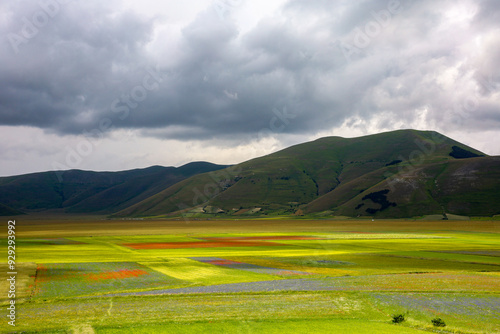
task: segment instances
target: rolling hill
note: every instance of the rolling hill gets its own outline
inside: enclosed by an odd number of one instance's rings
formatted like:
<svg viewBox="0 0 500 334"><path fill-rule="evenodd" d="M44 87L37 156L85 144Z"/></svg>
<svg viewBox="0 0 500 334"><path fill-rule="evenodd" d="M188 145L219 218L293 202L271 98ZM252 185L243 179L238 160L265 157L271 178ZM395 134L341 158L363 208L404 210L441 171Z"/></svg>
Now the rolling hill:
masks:
<svg viewBox="0 0 500 334"><path fill-rule="evenodd" d="M12 208L0 203L0 216L10 216L23 215L24 213L18 210L16 210Z"/></svg>
<svg viewBox="0 0 500 334"><path fill-rule="evenodd" d="M500 213L500 157L490 157L476 150L433 131L400 130L356 138L328 137L290 147L275 153L220 170L193 176L171 186L158 193L116 213L115 217L134 216L153 216L183 213L189 215L258 215L323 213L328 215L369 216L394 218L446 213L489 216Z"/></svg>
<svg viewBox="0 0 500 334"><path fill-rule="evenodd" d="M75 170L60 172L45 172L0 178L0 215L10 215L51 210L58 210L70 213L98 213L109 214L126 208L150 197L170 186L196 174L218 170L227 166L217 165L205 162L195 162L177 168L156 166L140 169L118 172L98 172Z"/></svg>
<svg viewBox="0 0 500 334"><path fill-rule="evenodd" d="M433 131L400 130L355 138L328 137L290 147L275 153L231 166L224 166L203 162L194 162L178 168L157 166L120 172L96 172L76 170L38 173L0 178L0 215L14 215L26 213L53 211L68 213L110 214L114 217L136 217L185 215L192 217L233 216L297 215L393 218L453 214L471 216L491 216L500 214L500 157L492 157Z"/></svg>

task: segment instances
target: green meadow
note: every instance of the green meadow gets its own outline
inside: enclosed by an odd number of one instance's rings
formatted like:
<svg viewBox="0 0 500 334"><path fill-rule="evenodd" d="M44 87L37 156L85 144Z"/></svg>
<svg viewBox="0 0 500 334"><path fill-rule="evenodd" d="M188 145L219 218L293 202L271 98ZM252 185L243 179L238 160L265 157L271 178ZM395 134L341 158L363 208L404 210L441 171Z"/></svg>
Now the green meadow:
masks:
<svg viewBox="0 0 500 334"><path fill-rule="evenodd" d="M16 223L16 327L9 326L4 315L0 327L0 332L7 333L281 333L414 333L430 332L453 333L500 333L500 221L399 221L287 220L283 219L191 221L177 220L24 220L21 216ZM0 270L2 313L7 314L7 267L4 263ZM447 326L437 328L430 321L440 317ZM404 321L396 324L391 321L396 314L404 315ZM7 239L5 235L1 243L2 252L7 253Z"/></svg>

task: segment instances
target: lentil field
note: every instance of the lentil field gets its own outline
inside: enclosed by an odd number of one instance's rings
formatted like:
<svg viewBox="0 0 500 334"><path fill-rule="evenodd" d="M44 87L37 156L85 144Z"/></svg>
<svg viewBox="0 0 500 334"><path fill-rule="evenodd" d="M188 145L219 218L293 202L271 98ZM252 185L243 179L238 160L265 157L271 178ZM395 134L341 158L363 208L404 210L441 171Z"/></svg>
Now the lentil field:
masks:
<svg viewBox="0 0 500 334"><path fill-rule="evenodd" d="M393 221L319 220L224 220L196 221L152 220L130 221L67 219L20 219L16 220L16 308L17 312L16 327L9 326L5 316L0 325L1 333L284 333L419 333L428 332L451 333L500 333L500 221ZM0 306L6 315L8 303L7 265L2 263ZM405 321L395 324L391 321L396 314L404 314ZM447 326L436 327L430 321L440 317ZM6 235L0 243L3 253L7 253Z"/></svg>

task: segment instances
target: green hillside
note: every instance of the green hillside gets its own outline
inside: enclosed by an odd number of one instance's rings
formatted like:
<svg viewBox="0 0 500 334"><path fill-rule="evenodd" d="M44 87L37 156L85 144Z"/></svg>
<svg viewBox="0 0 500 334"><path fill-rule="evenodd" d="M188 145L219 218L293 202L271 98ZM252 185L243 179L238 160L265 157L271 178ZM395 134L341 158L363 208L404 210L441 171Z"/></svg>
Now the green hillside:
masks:
<svg viewBox="0 0 500 334"><path fill-rule="evenodd" d="M380 218L401 217L409 217L429 214L448 213L470 216L492 216L500 212L500 193L498 189L500 177L500 157L485 157L463 160L448 161L424 165L408 171L404 170L378 183L354 196L347 196L341 191L359 181L366 181L366 179L356 180L342 188L336 189L326 196L319 198L308 206L309 211L328 209L334 210L335 214L351 216L375 216ZM333 206L332 199L337 201Z"/></svg>
<svg viewBox="0 0 500 334"><path fill-rule="evenodd" d="M23 212L19 211L5 205L0 203L0 216L13 216L25 214Z"/></svg>
<svg viewBox="0 0 500 334"><path fill-rule="evenodd" d="M278 152L225 169L192 177L170 187L118 213L117 216L144 216L163 215L182 210L190 214L215 214L236 215L252 213L262 214L331 212L336 215L363 216L404 217L446 212L460 214L488 215L500 213L497 186L499 182L500 161L496 158L485 157L483 153L432 131L401 130L356 138L329 137L291 147ZM459 171L472 167L474 182L470 183L467 175Z"/></svg>
<svg viewBox="0 0 500 334"><path fill-rule="evenodd" d="M61 209L66 212L81 213L110 213L118 211L150 197L174 184L194 175L227 167L204 162L194 162L178 168L154 166L144 169L140 169L118 172L96 172L76 170L72 170L61 172L47 172L0 178L0 202L14 210L28 212Z"/></svg>

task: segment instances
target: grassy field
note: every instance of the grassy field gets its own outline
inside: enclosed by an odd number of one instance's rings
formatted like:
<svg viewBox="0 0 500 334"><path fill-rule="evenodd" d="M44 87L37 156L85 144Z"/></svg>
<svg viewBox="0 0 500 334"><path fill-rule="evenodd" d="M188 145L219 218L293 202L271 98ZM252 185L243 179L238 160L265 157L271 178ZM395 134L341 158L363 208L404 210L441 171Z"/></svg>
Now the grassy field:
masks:
<svg viewBox="0 0 500 334"><path fill-rule="evenodd" d="M113 221L105 220L28 220L19 216L16 226L16 296L17 316L15 328L8 325L5 316L0 326L0 332L55 333L279 333L416 333L426 331L448 333L500 333L500 221L409 221L249 220L188 221L158 220ZM7 313L7 267L5 263L0 270L2 310ZM434 327L430 320L437 317L445 321L446 327ZM406 321L393 325L391 317L403 313ZM0 244L3 252L7 254L7 240L5 232Z"/></svg>

